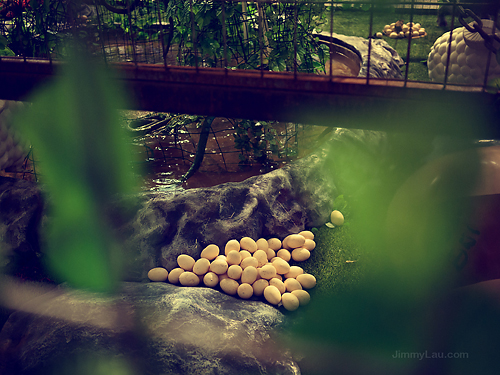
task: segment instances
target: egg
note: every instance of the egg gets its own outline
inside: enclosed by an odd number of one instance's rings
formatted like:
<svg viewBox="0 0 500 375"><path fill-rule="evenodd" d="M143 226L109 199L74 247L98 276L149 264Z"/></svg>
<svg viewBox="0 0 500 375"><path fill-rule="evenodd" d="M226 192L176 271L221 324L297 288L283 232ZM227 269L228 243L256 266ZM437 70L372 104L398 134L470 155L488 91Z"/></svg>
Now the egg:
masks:
<svg viewBox="0 0 500 375"><path fill-rule="evenodd" d="M289 235L283 239L282 244L282 248L289 250L292 250L292 247L291 247L287 244L288 238L291 236Z"/></svg>
<svg viewBox="0 0 500 375"><path fill-rule="evenodd" d="M227 255L230 251L234 250L239 251L240 249L240 244L236 239L232 239L227 242L225 246L225 255Z"/></svg>
<svg viewBox="0 0 500 375"><path fill-rule="evenodd" d="M389 36L389 37L394 39L398 37L398 33L394 32L391 32Z"/></svg>
<svg viewBox="0 0 500 375"><path fill-rule="evenodd" d="M268 240L268 247L276 251L280 249L282 245L280 240L277 238L272 238Z"/></svg>
<svg viewBox="0 0 500 375"><path fill-rule="evenodd" d="M256 241L257 249L261 249L267 251L267 250L269 247L267 240L263 238L261 238Z"/></svg>
<svg viewBox="0 0 500 375"><path fill-rule="evenodd" d="M227 294L232 295L236 295L238 290L239 284L236 280L229 278L220 281L220 286L223 291Z"/></svg>
<svg viewBox="0 0 500 375"><path fill-rule="evenodd" d="M281 294L279 290L274 286L270 285L265 288L263 293L265 298L268 302L272 304L277 305L281 302Z"/></svg>
<svg viewBox="0 0 500 375"><path fill-rule="evenodd" d="M173 284L177 284L179 281L179 277L184 271L185 273L184 269L180 268L174 268L174 269L170 271L168 277L168 281Z"/></svg>
<svg viewBox="0 0 500 375"><path fill-rule="evenodd" d="M240 245L241 249L243 249L249 251L250 253L254 253L257 249L257 245L255 241L252 238L248 237L243 237L240 241Z"/></svg>
<svg viewBox="0 0 500 375"><path fill-rule="evenodd" d="M421 28L418 30L420 35L425 35L426 31L425 32L425 28Z"/></svg>
<svg viewBox="0 0 500 375"><path fill-rule="evenodd" d="M228 265L239 265L241 262L241 257L240 252L235 250L230 250L226 256Z"/></svg>
<svg viewBox="0 0 500 375"><path fill-rule="evenodd" d="M382 38L383 36L382 32L377 32L376 35L377 38Z"/></svg>
<svg viewBox="0 0 500 375"><path fill-rule="evenodd" d="M215 259L210 265L210 271L215 273L219 275L225 274L228 268L228 264L225 260L221 259Z"/></svg>
<svg viewBox="0 0 500 375"><path fill-rule="evenodd" d="M304 230L306 231L302 231L298 234L302 236L307 240L307 239L311 240L314 240L314 233L310 231Z"/></svg>
<svg viewBox="0 0 500 375"><path fill-rule="evenodd" d="M275 251L269 248L268 248L266 252L267 253L267 257L268 261L275 257L276 255Z"/></svg>
<svg viewBox="0 0 500 375"><path fill-rule="evenodd" d="M310 252L307 249L303 248L296 248L291 252L292 259L299 262L307 260L310 256Z"/></svg>
<svg viewBox="0 0 500 375"><path fill-rule="evenodd" d="M215 287L219 283L219 279L218 275L212 272L208 272L208 273L204 275L203 279L203 283L208 287Z"/></svg>
<svg viewBox="0 0 500 375"><path fill-rule="evenodd" d="M241 250L239 253L241 257L242 262L243 260L243 259L247 258L252 256L253 255L246 250Z"/></svg>
<svg viewBox="0 0 500 375"><path fill-rule="evenodd" d="M200 282L199 276L194 273L189 271L186 271L179 275L179 282L181 285L190 287L197 286Z"/></svg>
<svg viewBox="0 0 500 375"><path fill-rule="evenodd" d="M268 279L268 280L276 276L276 268L272 265L274 264L267 264L259 268L259 275L264 279Z"/></svg>
<svg viewBox="0 0 500 375"><path fill-rule="evenodd" d="M210 265L210 261L206 258L199 258L195 263L192 270L193 272L194 273L198 275L204 275L208 272Z"/></svg>
<svg viewBox="0 0 500 375"><path fill-rule="evenodd" d="M236 280L240 279L240 278L242 274L242 268L238 265L231 265L227 270L227 274L229 278Z"/></svg>
<svg viewBox="0 0 500 375"><path fill-rule="evenodd" d="M256 296L262 296L265 288L269 285L269 284L268 280L264 279L257 279L252 285L253 290L253 294Z"/></svg>
<svg viewBox="0 0 500 375"><path fill-rule="evenodd" d="M285 249L280 249L276 254L277 257L281 258L286 261L290 261L291 257L291 254L289 250Z"/></svg>
<svg viewBox="0 0 500 375"><path fill-rule="evenodd" d="M243 268L241 269L246 269L247 267L252 266L256 268L258 268L259 264L258 260L252 256L247 258L246 258L241 261L240 266ZM266 255L266 260L267 258L267 253Z"/></svg>
<svg viewBox="0 0 500 375"><path fill-rule="evenodd" d="M316 279L313 275L305 273L297 276L296 279L302 286L305 289L310 289L315 287L316 283Z"/></svg>
<svg viewBox="0 0 500 375"><path fill-rule="evenodd" d="M418 37L420 35L419 31L416 30L412 32L412 37Z"/></svg>
<svg viewBox="0 0 500 375"><path fill-rule="evenodd" d="M298 234L293 234L287 237L287 245L292 248L294 249L297 248L302 247L305 241L305 238L302 236Z"/></svg>
<svg viewBox="0 0 500 375"><path fill-rule="evenodd" d="M403 25L402 27L402 31L406 33L409 29L409 26L407 25Z"/></svg>
<svg viewBox="0 0 500 375"><path fill-rule="evenodd" d="M398 37L402 38L403 36L404 38L404 33L405 32L401 31L398 33Z"/></svg>
<svg viewBox="0 0 500 375"><path fill-rule="evenodd" d="M307 305L310 301L310 296L308 292L302 289L296 289L298 290L293 290L291 293L297 297L299 301L300 306L302 306Z"/></svg>
<svg viewBox="0 0 500 375"><path fill-rule="evenodd" d="M182 254L177 257L177 262L179 266L180 267L186 271L190 271L192 270L195 263L195 259L190 256L186 254Z"/></svg>
<svg viewBox="0 0 500 375"><path fill-rule="evenodd" d="M291 266L289 272L285 274L284 275L285 278L295 278L299 275L304 273L303 269L301 267L297 266Z"/></svg>
<svg viewBox="0 0 500 375"><path fill-rule="evenodd" d="M384 30L391 29L391 25L385 25L384 28Z"/></svg>
<svg viewBox="0 0 500 375"><path fill-rule="evenodd" d="M211 261L215 259L219 254L220 250L218 246L214 244L211 244L206 247L205 247L201 253L201 258L205 258Z"/></svg>
<svg viewBox="0 0 500 375"><path fill-rule="evenodd" d="M284 308L289 311L294 311L299 307L300 303L298 298L294 295L290 293L284 293L281 298L281 302L282 302Z"/></svg>
<svg viewBox="0 0 500 375"><path fill-rule="evenodd" d="M167 280L168 278L168 272L165 268L161 267L155 267L157 268L152 268L148 273L148 277L151 281L156 282L163 282Z"/></svg>
<svg viewBox="0 0 500 375"><path fill-rule="evenodd" d="M247 299L251 298L253 294L253 286L247 283L243 283L238 287L237 292L237 293L240 298Z"/></svg>
<svg viewBox="0 0 500 375"><path fill-rule="evenodd" d="M261 267L264 265L268 263L267 252L266 252L262 250L258 250L254 252L253 257L253 258L257 260L258 264L257 268Z"/></svg>
<svg viewBox="0 0 500 375"><path fill-rule="evenodd" d="M285 274L289 272L291 267L290 266L288 262L281 258L276 258L276 259L273 263L272 261L272 266L276 269L276 273L284 275Z"/></svg>
<svg viewBox="0 0 500 375"><path fill-rule="evenodd" d="M269 280L269 285L275 286L279 291L282 294L286 292L286 288L282 280L281 280L277 278L273 278Z"/></svg>
<svg viewBox="0 0 500 375"><path fill-rule="evenodd" d="M306 240L303 246L302 247L310 251L314 250L316 246L316 242L310 239L306 239Z"/></svg>
<svg viewBox="0 0 500 375"><path fill-rule="evenodd" d="M257 268L252 266L250 266L245 268L242 272L241 277L241 282L244 283L252 284L257 280L258 272Z"/></svg>
<svg viewBox="0 0 500 375"><path fill-rule="evenodd" d="M331 214L331 221L334 225L338 226L342 226L344 223L344 218L343 214L339 211L338 210L334 210Z"/></svg>
<svg viewBox="0 0 500 375"><path fill-rule="evenodd" d="M285 279L284 283L286 290L286 291L291 292L295 290L301 290L302 288L302 284L301 286L300 282L293 278L287 278L289 279Z"/></svg>

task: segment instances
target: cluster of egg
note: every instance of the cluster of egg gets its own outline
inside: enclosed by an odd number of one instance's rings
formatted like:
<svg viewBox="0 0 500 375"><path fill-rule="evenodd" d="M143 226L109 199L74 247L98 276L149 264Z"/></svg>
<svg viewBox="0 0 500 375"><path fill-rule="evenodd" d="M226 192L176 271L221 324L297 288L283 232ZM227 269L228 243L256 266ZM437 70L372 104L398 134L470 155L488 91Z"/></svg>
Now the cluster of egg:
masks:
<svg viewBox="0 0 500 375"><path fill-rule="evenodd" d="M225 293L247 299L253 296L262 296L270 303L274 305L282 305L285 309L292 311L309 302L310 296L306 289L312 289L316 284L316 280L313 275L305 273L301 267L288 264L291 259L297 262L306 261L310 256L310 252L315 248L314 235L311 231L303 231L297 234L291 234L284 239L272 238L268 240L261 238L256 241L249 237L244 237L239 241L234 239L227 242L224 249L224 254L220 254L220 248L214 244L210 244L201 252L200 259L196 260L187 254L180 254L177 259L178 267L168 272L165 268L157 267L150 270L148 276L151 281L167 281L185 286L196 286L203 284L208 287L220 287Z"/></svg>
<svg viewBox="0 0 500 375"><path fill-rule="evenodd" d="M443 82L447 72L448 76L447 83L470 84L483 84L485 79L486 72L488 72L488 78L491 79L500 77L500 65L492 54L490 60L487 55L491 53L484 45L484 40L478 35L479 41L472 40L468 41L465 37L466 29L464 27L453 30L450 44L450 31L444 34L436 40L428 56L427 64L430 80L437 82ZM451 52L448 58L448 49L451 48ZM449 57L448 72L446 69Z"/></svg>
<svg viewBox="0 0 500 375"><path fill-rule="evenodd" d="M387 36L394 39L399 38L407 38L411 35L412 38L421 37L426 35L425 28L422 28L420 24L416 23L408 22L397 27L396 23L392 23L389 25L385 25L384 28L383 33Z"/></svg>

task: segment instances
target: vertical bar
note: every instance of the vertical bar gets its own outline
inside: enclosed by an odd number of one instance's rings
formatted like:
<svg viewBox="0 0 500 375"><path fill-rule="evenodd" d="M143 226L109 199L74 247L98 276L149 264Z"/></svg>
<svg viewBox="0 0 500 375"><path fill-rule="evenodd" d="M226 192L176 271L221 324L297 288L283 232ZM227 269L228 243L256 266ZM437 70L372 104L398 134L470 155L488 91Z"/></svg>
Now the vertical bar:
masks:
<svg viewBox="0 0 500 375"><path fill-rule="evenodd" d="M262 78L264 74L263 61L264 63L263 54L264 45L263 40L263 23L260 3L261 1L262 0L258 0L256 1L257 5L258 26L259 34L258 36L259 40L259 44L260 66L260 74Z"/></svg>
<svg viewBox="0 0 500 375"><path fill-rule="evenodd" d="M134 39L133 34L131 34L132 22L131 10L130 5L130 1L132 0L126 0L127 6L127 12L129 23L129 37L132 43L133 62L137 68L137 56L136 47Z"/></svg>
<svg viewBox="0 0 500 375"><path fill-rule="evenodd" d="M164 30L163 26L161 13L160 8L160 4L157 2L156 8L157 10L158 21L160 25L160 35L161 43L163 58L164 66L165 70L168 70L167 63L167 57L168 51L165 50L164 35ZM166 3L165 1L166 7L168 4L168 0Z"/></svg>
<svg viewBox="0 0 500 375"><path fill-rule="evenodd" d="M406 60L406 68L404 82L404 87L408 86L407 85L409 69L410 69L410 58L411 44L413 36L412 37L413 27L413 18L414 4L414 0L411 0L410 15L410 25L408 39L407 53Z"/></svg>
<svg viewBox="0 0 500 375"><path fill-rule="evenodd" d="M374 0L370 0L370 17L369 28L368 49L367 72L366 75L366 82L367 86L369 84L370 76L371 56L372 44L373 24L374 4Z"/></svg>
<svg viewBox="0 0 500 375"><path fill-rule="evenodd" d="M195 60L195 65L197 72L199 68L198 63L198 54L196 44L197 44L196 40L195 27L194 17L193 6L193 0L189 0L190 8L190 14L192 37L192 43L194 52Z"/></svg>
<svg viewBox="0 0 500 375"><path fill-rule="evenodd" d="M329 60L330 70L329 74L330 80L332 79L333 75L333 70L332 53L331 46L333 43L333 13L334 11L333 0L330 0L331 7L330 8L330 37L329 56Z"/></svg>
<svg viewBox="0 0 500 375"><path fill-rule="evenodd" d="M107 60L103 37L102 32L103 34L103 28L101 22L101 17L98 4L95 5L95 6L97 17L99 34L99 38L101 42L101 46L103 55L104 62L107 66Z"/></svg>
<svg viewBox="0 0 500 375"><path fill-rule="evenodd" d="M297 0L294 0L294 33L293 37L294 53L294 59L293 63L294 67L294 77L296 80L297 76L297 66L298 68L297 59L297 38L298 18L298 5Z"/></svg>
<svg viewBox="0 0 500 375"><path fill-rule="evenodd" d="M223 46L223 54L224 54L222 63L223 61L224 68L227 68L228 65L227 56L227 34L226 23L225 4L225 0L221 0L222 12L222 26ZM227 69L225 71L226 75L227 73Z"/></svg>
<svg viewBox="0 0 500 375"><path fill-rule="evenodd" d="M448 43L447 55L447 59L445 69L445 75L443 85L443 90L446 89L448 78L449 67L450 63L451 53L451 47L453 32L454 27L454 23L456 7L456 3L452 5L452 9L451 26L449 38Z"/></svg>

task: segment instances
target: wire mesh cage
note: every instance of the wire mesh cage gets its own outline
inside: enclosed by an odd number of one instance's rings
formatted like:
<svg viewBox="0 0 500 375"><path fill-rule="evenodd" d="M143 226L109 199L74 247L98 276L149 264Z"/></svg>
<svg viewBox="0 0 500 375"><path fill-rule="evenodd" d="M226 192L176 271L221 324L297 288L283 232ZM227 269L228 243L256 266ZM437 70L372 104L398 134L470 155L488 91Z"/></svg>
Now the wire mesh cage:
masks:
<svg viewBox="0 0 500 375"><path fill-rule="evenodd" d="M19 99L28 91L45 68L51 76L53 66L67 55L67 45L78 43L108 64L119 67L141 99L138 109L160 111L162 118L145 117L139 120L132 116L125 121L130 126L163 124L138 138L147 160L158 159L160 164L167 164L165 150L177 149L188 166L193 164L196 150L180 144L163 147L165 137L197 146L201 133L198 115L217 118L210 131L214 140L228 136L234 142L232 152L216 144L206 154L221 153L222 159L214 163L229 171L231 163L247 167L260 163L259 169L266 170L301 154L299 138L307 133L299 123L325 125L324 112L349 115L358 111L361 102L394 109L388 103L400 94L402 101L422 97L416 89L434 90L440 93L425 93L427 102L435 103L442 90L497 93L500 85L498 1L451 2L443 6L435 0L367 1L274 1L262 0L251 2L227 0L33 0L0 0L0 72L4 83L0 89L0 96L6 99ZM375 61L381 50L391 51L391 62L377 70ZM467 110L454 110L455 118L463 117ZM231 152L240 156L236 163L229 162ZM221 130L221 119L227 119L227 129ZM448 100L450 108L457 104L454 97ZM353 40L361 40L362 45L353 47ZM407 106L403 116L412 118ZM304 108L310 108L309 114L303 117ZM37 77L30 73L36 67ZM179 70L183 66L193 70Z"/></svg>

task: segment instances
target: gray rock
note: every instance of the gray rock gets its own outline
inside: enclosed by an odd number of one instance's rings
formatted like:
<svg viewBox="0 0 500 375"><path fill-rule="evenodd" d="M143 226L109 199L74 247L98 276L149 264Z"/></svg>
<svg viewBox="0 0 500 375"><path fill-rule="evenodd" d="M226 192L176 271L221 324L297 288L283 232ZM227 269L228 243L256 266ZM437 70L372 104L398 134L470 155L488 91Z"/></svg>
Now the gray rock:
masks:
<svg viewBox="0 0 500 375"><path fill-rule="evenodd" d="M90 369L93 361L115 361L135 368L136 374L284 374L301 374L289 351L278 344L274 337L284 322L284 316L279 310L263 302L239 300L213 289L198 287L193 288L179 287L165 283L123 283L121 291L111 298L60 287L46 291L40 296L24 302L20 311L12 313L0 334L0 373L7 375L20 375L46 373L74 373L81 361Z"/></svg>
<svg viewBox="0 0 500 375"><path fill-rule="evenodd" d="M400 67L404 65L404 61L394 49L383 39L379 39L371 38L370 63L370 77L375 78L389 78L402 79L403 77ZM368 67L368 55L370 39L362 38L364 37L349 36L333 33L332 37L339 39L355 48L362 55L362 65L358 76L363 77L367 77ZM325 32L322 33L326 36Z"/></svg>

